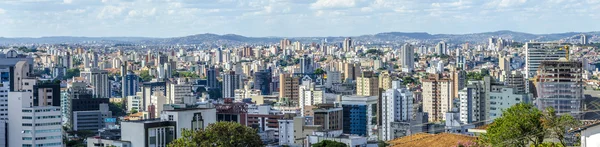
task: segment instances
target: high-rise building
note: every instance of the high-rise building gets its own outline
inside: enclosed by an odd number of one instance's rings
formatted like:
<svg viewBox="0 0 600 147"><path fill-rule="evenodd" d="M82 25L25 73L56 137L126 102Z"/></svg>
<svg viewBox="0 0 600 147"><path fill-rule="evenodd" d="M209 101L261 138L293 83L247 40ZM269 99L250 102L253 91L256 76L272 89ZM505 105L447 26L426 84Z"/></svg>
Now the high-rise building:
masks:
<svg viewBox="0 0 600 147"><path fill-rule="evenodd" d="M346 37L343 43L343 51L348 52L349 50L350 52L353 45L352 43L353 43L351 38L348 37L347 39Z"/></svg>
<svg viewBox="0 0 600 147"><path fill-rule="evenodd" d="M580 36L581 42L579 43L586 45L584 44L588 44L588 39L586 35L585 34L581 34L581 38Z"/></svg>
<svg viewBox="0 0 600 147"><path fill-rule="evenodd" d="M0 86L0 122L8 120L8 91L22 90L24 85L22 84L22 80L30 76L32 72L33 58L28 58L18 54L15 50L10 50L0 53L0 82L2 83ZM0 139L0 143L2 142Z"/></svg>
<svg viewBox="0 0 600 147"><path fill-rule="evenodd" d="M303 74L313 74L313 60L307 55L303 55L300 60L300 63L301 67L300 65L301 71L299 71Z"/></svg>
<svg viewBox="0 0 600 147"><path fill-rule="evenodd" d="M376 96L343 96L341 104L343 109L343 133L348 134L360 135L363 136L376 137L377 135L375 130L377 125L377 113L376 113L378 97Z"/></svg>
<svg viewBox="0 0 600 147"><path fill-rule="evenodd" d="M151 99L151 97L157 93L161 93L163 95L167 93L166 90L166 82L147 82L142 84L142 105L140 106L140 110L144 111L148 111L148 107L152 104Z"/></svg>
<svg viewBox="0 0 600 147"><path fill-rule="evenodd" d="M505 80L505 85L509 86L507 87L515 88L514 91L514 92L519 93L526 93L526 85L525 83L526 81L523 74L519 71L512 71L511 73L506 75Z"/></svg>
<svg viewBox="0 0 600 147"><path fill-rule="evenodd" d="M256 89L260 90L262 95L270 95L271 93L271 84L272 78L271 71L269 70L261 70L259 71L254 73L254 89Z"/></svg>
<svg viewBox="0 0 600 147"><path fill-rule="evenodd" d="M410 73L411 72L414 70L414 46L410 44L406 43L402 46L401 51L401 59L402 71Z"/></svg>
<svg viewBox="0 0 600 147"><path fill-rule="evenodd" d="M280 45L282 50L286 50L288 46L292 45L291 44L291 41L286 38L285 38L280 41Z"/></svg>
<svg viewBox="0 0 600 147"><path fill-rule="evenodd" d="M314 119L314 125L320 125L321 129L328 130L342 130L343 128L343 109L340 107L335 107L334 108L332 104L319 104L321 105L317 105L317 107L312 110Z"/></svg>
<svg viewBox="0 0 600 147"><path fill-rule="evenodd" d="M430 74L428 78L422 80L422 84L423 108L423 112L428 112L429 122L433 122L445 120L445 113L451 110L452 106L453 83L451 79L446 78L441 75L437 74Z"/></svg>
<svg viewBox="0 0 600 147"><path fill-rule="evenodd" d="M326 84L325 84L327 88L331 88L334 84L338 84L342 83L342 77L340 72L338 71L332 71L328 70L327 73L327 75Z"/></svg>
<svg viewBox="0 0 600 147"><path fill-rule="evenodd" d="M235 89L238 89L243 88L243 84L242 82L241 75L236 73L233 71L228 71L230 72L225 72L222 76L222 81L223 79L222 85L223 83L222 92L222 97L225 98L234 98L235 96Z"/></svg>
<svg viewBox="0 0 600 147"><path fill-rule="evenodd" d="M361 71L361 68L359 63L343 63L343 66L344 78L343 78L346 83L348 83L349 80L356 80L357 76L360 75Z"/></svg>
<svg viewBox="0 0 600 147"><path fill-rule="evenodd" d="M219 84L217 80L217 73L216 69L212 66L207 70L207 83L209 88L219 88Z"/></svg>
<svg viewBox="0 0 600 147"><path fill-rule="evenodd" d="M8 118L9 118L7 135L8 139L7 146L39 147L44 146L62 146L62 135L61 110L60 106L39 106L33 105L33 93L28 91L16 91L14 92L9 92L8 97L9 109Z"/></svg>
<svg viewBox="0 0 600 147"><path fill-rule="evenodd" d="M302 116L304 116L305 108L305 106L313 106L318 104L325 103L324 94L325 93L321 86L317 86L314 82L308 82L304 81L302 85L300 85L299 94L300 102L299 106L301 107Z"/></svg>
<svg viewBox="0 0 600 147"><path fill-rule="evenodd" d="M529 42L525 44L526 54L525 61L526 59L525 70L526 68L525 78L529 79L530 78L535 77L538 68L543 61L555 61L561 58L565 58L567 54L565 50L560 50L560 48L571 44L561 43L535 43Z"/></svg>
<svg viewBox="0 0 600 147"><path fill-rule="evenodd" d="M196 100L193 93L193 88L194 86L186 82L182 81L182 79L180 79L170 82L167 83L166 92L166 96L167 102L165 103L172 104L185 104L190 105L195 104Z"/></svg>
<svg viewBox="0 0 600 147"><path fill-rule="evenodd" d="M393 126L393 122L404 122L408 123L412 120L413 110L413 93L407 89L402 87L401 81L393 81L392 88L385 91L385 92L382 96L382 101L380 105L382 106L381 113L381 126L380 130L381 134L381 140L391 140L402 136L397 136L392 130Z"/></svg>
<svg viewBox="0 0 600 147"><path fill-rule="evenodd" d="M582 115L583 86L582 74L583 72L582 67L582 63L577 61L542 61L539 66L535 83L537 98L535 101L536 106L543 111L547 107L553 107L558 114L570 114L576 118L580 118Z"/></svg>
<svg viewBox="0 0 600 147"><path fill-rule="evenodd" d="M286 98L292 102L294 102L299 105L299 86L300 78L291 74L280 74L279 81L279 95L280 99Z"/></svg>
<svg viewBox="0 0 600 147"><path fill-rule="evenodd" d="M86 81L88 83L92 86L93 91L92 92L93 95L98 98L110 98L111 96L111 89L110 84L108 78L108 71L95 68L91 68L93 69L86 69L86 71L82 71L80 74Z"/></svg>
<svg viewBox="0 0 600 147"><path fill-rule="evenodd" d="M455 98L459 98L458 91L463 89L466 85L466 75L467 75L466 71L462 70L456 70L451 73L451 78L453 81L453 97Z"/></svg>
<svg viewBox="0 0 600 147"><path fill-rule="evenodd" d="M389 71L382 71L378 77L379 78L378 83L379 88L384 90L384 91L388 89L392 88L392 79L389 73ZM329 79L329 74L328 77Z"/></svg>
<svg viewBox="0 0 600 147"><path fill-rule="evenodd" d="M379 94L378 78L373 75L371 74L373 73L363 73L361 77L357 77L356 83L357 95L362 96L378 96Z"/></svg>
<svg viewBox="0 0 600 147"><path fill-rule="evenodd" d="M486 98L485 90L483 81L469 81L466 87L459 91L459 101L460 101L459 105L460 121L466 124L474 123L486 120L487 115L486 106L488 102Z"/></svg>
<svg viewBox="0 0 600 147"><path fill-rule="evenodd" d="M443 55L446 54L447 46L447 44L445 42L441 41L436 45L435 50L435 54L439 55Z"/></svg>
<svg viewBox="0 0 600 147"><path fill-rule="evenodd" d="M122 96L125 97L130 96L134 96L139 90L139 78L137 75L132 72L128 72L124 77L123 82L122 92Z"/></svg>

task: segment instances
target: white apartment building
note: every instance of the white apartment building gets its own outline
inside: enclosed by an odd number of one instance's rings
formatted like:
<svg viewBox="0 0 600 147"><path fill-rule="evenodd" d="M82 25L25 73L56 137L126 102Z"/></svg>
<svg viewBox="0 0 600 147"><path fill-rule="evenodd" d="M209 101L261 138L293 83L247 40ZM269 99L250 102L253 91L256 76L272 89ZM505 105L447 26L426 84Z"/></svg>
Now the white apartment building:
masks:
<svg viewBox="0 0 600 147"><path fill-rule="evenodd" d="M325 92L324 91L321 87L317 86L316 86L314 82L310 82L306 81L303 84L299 86L299 105L301 108L302 116L304 116L305 108L305 106L312 106L323 103L325 102L323 97Z"/></svg>
<svg viewBox="0 0 600 147"><path fill-rule="evenodd" d="M407 89L403 88L400 81L392 81L392 88L387 90L382 96L381 106L382 113L381 111L382 122L381 129L381 134L382 140L391 140L396 138L393 131L393 122L409 122L412 120L413 108L413 93Z"/></svg>
<svg viewBox="0 0 600 147"><path fill-rule="evenodd" d="M9 106L8 141L8 146L21 147L62 147L62 124L60 107L56 106L33 106L33 92L9 92L9 101L12 105Z"/></svg>

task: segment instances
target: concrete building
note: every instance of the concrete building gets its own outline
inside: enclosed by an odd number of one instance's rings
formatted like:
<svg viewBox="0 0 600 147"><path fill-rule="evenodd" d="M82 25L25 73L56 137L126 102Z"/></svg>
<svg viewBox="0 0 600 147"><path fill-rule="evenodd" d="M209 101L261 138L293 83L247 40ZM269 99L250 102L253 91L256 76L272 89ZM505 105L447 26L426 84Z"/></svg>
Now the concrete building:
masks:
<svg viewBox="0 0 600 147"><path fill-rule="evenodd" d="M21 90L24 85L22 85L22 80L30 76L33 69L33 58L29 57L25 55L18 54L16 50L10 49L6 49L4 50L0 50L0 83L1 81L0 90L0 122L4 122L8 120L8 95L9 91ZM0 136L4 136L1 133ZM4 141L0 140L0 143Z"/></svg>
<svg viewBox="0 0 600 147"><path fill-rule="evenodd" d="M191 130L201 130L205 129L208 125L213 124L217 122L216 117L216 108L180 108L182 109L177 109L163 110L160 119L163 121L175 121L176 130L180 130L184 129ZM181 131L177 131L176 134L176 138L182 138Z"/></svg>
<svg viewBox="0 0 600 147"><path fill-rule="evenodd" d="M115 140L111 140L98 138L92 137L88 137L86 141L87 141L87 147L113 147L111 146L118 147L132 147L131 142L127 141Z"/></svg>
<svg viewBox="0 0 600 147"><path fill-rule="evenodd" d="M386 90L392 88L392 79L390 74L389 71L384 71L380 73L378 77L379 78L378 83L379 88L385 91Z"/></svg>
<svg viewBox="0 0 600 147"><path fill-rule="evenodd" d="M140 106L140 110L147 111L150 101L151 96L154 95L159 92L163 94L163 96L166 92L166 82L159 82L153 81L155 82L147 82L142 84L142 105Z"/></svg>
<svg viewBox="0 0 600 147"><path fill-rule="evenodd" d="M53 147L59 147L63 146L62 141L62 132L61 111L59 106L37 106L33 105L33 92L9 92L8 101L11 105L9 105L8 114L9 121L8 124L8 139L7 146L27 146L32 147L36 146Z"/></svg>
<svg viewBox="0 0 600 147"><path fill-rule="evenodd" d="M177 133L181 130L177 130L177 126L175 121L166 121L155 119L153 120L127 121L121 122L121 140L131 142L131 146L134 147L142 146L149 147L164 147L177 138Z"/></svg>
<svg viewBox="0 0 600 147"><path fill-rule="evenodd" d="M333 85L342 83L342 76L341 72L337 71L327 71L327 77L325 85L327 88L331 88Z"/></svg>
<svg viewBox="0 0 600 147"><path fill-rule="evenodd" d="M110 118L112 118L112 113L113 112L109 111L108 104L100 104L100 108L99 110L87 111L73 111L73 121L72 126L71 126L74 131L80 131L85 130L93 132L98 132L98 130L103 128L106 127L105 123L105 119Z"/></svg>
<svg viewBox="0 0 600 147"><path fill-rule="evenodd" d="M122 93L122 97L134 96L139 90L139 77L132 72L128 72L124 79Z"/></svg>
<svg viewBox="0 0 600 147"><path fill-rule="evenodd" d="M231 98L235 97L235 90L243 87L242 78L243 77L239 74L237 74L233 71L228 71L230 72L225 72L222 76L222 81L223 79L222 85L223 83L222 92L222 97L227 98Z"/></svg>
<svg viewBox="0 0 600 147"><path fill-rule="evenodd" d="M413 71L414 71L414 46L408 43L405 43L401 48L401 59L402 71L405 72L409 73Z"/></svg>
<svg viewBox="0 0 600 147"><path fill-rule="evenodd" d="M377 113L376 113L378 97L376 96L343 96L341 102L344 117L343 122L343 134L353 134L357 135L373 137L377 137L376 131L377 121Z"/></svg>
<svg viewBox="0 0 600 147"><path fill-rule="evenodd" d="M252 89L256 89L260 90L262 95L269 95L271 94L272 86L271 87L272 79L271 70L261 70L259 71L254 73L254 88Z"/></svg>
<svg viewBox="0 0 600 147"><path fill-rule="evenodd" d="M314 120L313 121L314 125L318 125L324 130L343 130L343 108L339 107L334 107L334 105L328 104L322 104L315 107L317 108L312 109L312 114L309 116L313 116Z"/></svg>
<svg viewBox="0 0 600 147"><path fill-rule="evenodd" d="M540 43L528 42L524 44L526 49L525 53L526 55L525 58L526 62L525 66L526 72L524 77L528 79L536 76L537 74L538 68L541 64L542 61L555 61L561 58L565 58L567 54L565 50L560 50L560 48L571 44L563 43Z"/></svg>
<svg viewBox="0 0 600 147"><path fill-rule="evenodd" d="M521 103L531 103L528 93L527 95L521 88L513 87L508 85L504 86L494 86L493 84L488 92L489 100L489 110L487 113L487 120L491 120L490 121L502 116L502 111L507 109L516 104Z"/></svg>
<svg viewBox="0 0 600 147"><path fill-rule="evenodd" d="M379 94L378 78L375 76L371 74L363 73L361 77L357 77L356 80L356 88L357 94L355 95L362 96L378 96Z"/></svg>
<svg viewBox="0 0 600 147"><path fill-rule="evenodd" d="M313 66L313 62L312 58L307 55L303 55L300 59L300 69L301 67L300 73L305 74L313 74L314 72Z"/></svg>
<svg viewBox="0 0 600 147"><path fill-rule="evenodd" d="M166 92L167 90L166 96L167 100L166 104L186 104L190 105L195 104L196 100L193 93L194 89L194 86L179 79L174 81L170 82L167 83Z"/></svg>
<svg viewBox="0 0 600 147"><path fill-rule="evenodd" d="M308 81L306 82L302 82L304 83L300 86L299 93L300 101L299 99L300 104L298 105L301 107L301 111L303 114L305 110L305 106L313 106L318 104L325 103L324 94L325 92L322 86L318 86L313 82ZM301 115L304 116L304 114Z"/></svg>
<svg viewBox="0 0 600 147"><path fill-rule="evenodd" d="M280 119L279 121L278 119L279 127L279 136L278 134L279 145L286 145L290 146L294 144L295 139L294 132L294 120L292 119Z"/></svg>
<svg viewBox="0 0 600 147"><path fill-rule="evenodd" d="M535 101L536 106L543 111L547 107L553 107L559 115L567 113L576 118L582 117L583 85L582 75L583 71L581 62L573 61L542 61L538 69L535 84L537 94L537 98Z"/></svg>
<svg viewBox="0 0 600 147"><path fill-rule="evenodd" d="M248 123L247 126L257 129L259 132L267 134L263 139L266 140L276 140L280 133L278 120L283 119L284 113L278 110L273 109L271 105L264 105L256 106L258 105L253 105L248 107L248 112L247 119ZM269 132L271 133L264 133Z"/></svg>
<svg viewBox="0 0 600 147"><path fill-rule="evenodd" d="M128 96L127 99L127 112L131 112L135 110L135 111L139 111L143 103L142 98L142 93L140 92L137 93L140 95Z"/></svg>
<svg viewBox="0 0 600 147"><path fill-rule="evenodd" d="M400 81L392 81L392 88L385 91L386 92L382 95L381 106L381 126L380 130L381 140L391 140L401 136L396 136L391 128L398 128L393 126L395 123L393 122L401 122L408 123L412 120L413 114L413 93L407 89L403 87Z"/></svg>
<svg viewBox="0 0 600 147"><path fill-rule="evenodd" d="M350 135L340 134L343 132L337 131L333 131L325 130L323 131L318 131L307 137L306 141L311 147L314 143L315 144L324 140L327 140L339 142L346 144L346 146L353 147L367 147L367 137L355 135Z"/></svg>
<svg viewBox="0 0 600 147"><path fill-rule="evenodd" d="M298 93L300 82L300 77L294 76L290 74L280 74L279 81L279 95L280 99L286 98L291 101L296 103L297 106L299 103L299 91Z"/></svg>
<svg viewBox="0 0 600 147"><path fill-rule="evenodd" d="M428 113L429 122L433 122L445 120L445 114L447 111L451 110L452 106L452 101L453 83L451 79L446 78L441 75L437 74L431 74L428 78L421 80L422 84L423 108L423 112Z"/></svg>
<svg viewBox="0 0 600 147"><path fill-rule="evenodd" d="M468 124L473 123L477 123L481 121L485 121L487 117L486 107L489 107L488 103L490 102L486 100L486 89L483 81L469 81L466 87L459 91L459 102L460 122Z"/></svg>
<svg viewBox="0 0 600 147"><path fill-rule="evenodd" d="M451 73L451 78L453 81L453 97L455 98L459 98L458 91L461 90L466 86L467 82L466 83L467 76L466 78L467 72L463 70L456 70Z"/></svg>
<svg viewBox="0 0 600 147"><path fill-rule="evenodd" d="M81 77L83 77L86 81L88 83L92 86L92 93L94 97L99 98L110 98L111 96L111 89L110 84L108 78L108 71L95 68L90 69L88 68L80 73Z"/></svg>
<svg viewBox="0 0 600 147"><path fill-rule="evenodd" d="M526 81L524 76L521 72L517 71L513 71L509 73L511 74L507 74L504 81L506 86L514 88L515 91L513 92L520 93L530 93L525 90L527 90L526 85Z"/></svg>
<svg viewBox="0 0 600 147"><path fill-rule="evenodd" d="M217 69L214 68L216 67L210 66L212 67L208 68L206 72L207 72L207 85L208 83L207 87L212 88L219 88L219 84L217 80Z"/></svg>

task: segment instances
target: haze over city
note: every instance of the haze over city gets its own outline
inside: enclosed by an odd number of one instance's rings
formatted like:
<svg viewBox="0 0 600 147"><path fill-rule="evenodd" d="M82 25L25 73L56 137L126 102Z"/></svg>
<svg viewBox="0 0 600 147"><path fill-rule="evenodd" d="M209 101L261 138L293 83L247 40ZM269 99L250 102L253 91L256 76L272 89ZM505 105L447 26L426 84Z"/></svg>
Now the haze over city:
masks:
<svg viewBox="0 0 600 147"><path fill-rule="evenodd" d="M0 36L5 37L77 36L100 37L130 36L137 37L178 37L202 33L233 34L256 37L276 36L283 37L355 36L388 32L427 32L433 34L461 34L487 32L506 30L537 34L572 32L584 32L600 30L600 26L596 22L600 17L596 12L600 7L600 1L594 0L491 0L487 1L475 0L132 0L2 0L0 4Z"/></svg>

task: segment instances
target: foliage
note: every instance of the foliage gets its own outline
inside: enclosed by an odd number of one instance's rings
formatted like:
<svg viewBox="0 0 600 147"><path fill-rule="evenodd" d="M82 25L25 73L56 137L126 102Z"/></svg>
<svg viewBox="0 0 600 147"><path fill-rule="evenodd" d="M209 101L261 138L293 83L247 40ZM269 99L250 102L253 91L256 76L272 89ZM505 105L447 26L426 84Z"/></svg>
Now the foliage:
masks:
<svg viewBox="0 0 600 147"><path fill-rule="evenodd" d="M366 54L372 54L379 55L383 55L383 52L379 50L375 49L370 49L366 51Z"/></svg>
<svg viewBox="0 0 600 147"><path fill-rule="evenodd" d="M30 49L26 47L22 46L16 49L18 50L26 53L31 52L37 52L37 49L35 48Z"/></svg>
<svg viewBox="0 0 600 147"><path fill-rule="evenodd" d="M315 75L321 75L325 74L325 71L321 68L317 68L314 72Z"/></svg>
<svg viewBox="0 0 600 147"><path fill-rule="evenodd" d="M200 76L195 73L187 71L184 71L180 72L175 72L173 75L173 77L179 77L194 78L199 78Z"/></svg>
<svg viewBox="0 0 600 147"><path fill-rule="evenodd" d="M566 132L568 129L573 128L579 125L580 124L575 118L570 115L564 115L558 116L554 108L552 107L548 107L544 116L543 115L542 123L549 133L551 137L555 137L556 138L560 141L560 145L565 146L566 146L565 140Z"/></svg>
<svg viewBox="0 0 600 147"><path fill-rule="evenodd" d="M347 147L347 145L343 143L329 140L324 140L322 141L321 141L317 143L312 145L314 147Z"/></svg>
<svg viewBox="0 0 600 147"><path fill-rule="evenodd" d="M126 114L125 109L122 102L112 102L110 103L109 104L109 110L112 112L113 116L114 117L118 117L127 115Z"/></svg>
<svg viewBox="0 0 600 147"><path fill-rule="evenodd" d="M404 77L402 79L402 83L403 85L414 84L418 84L418 79L413 78L409 76Z"/></svg>
<svg viewBox="0 0 600 147"><path fill-rule="evenodd" d="M221 98L222 98L222 94L220 89L210 89L208 92L208 93L210 97L210 99L216 99L214 100Z"/></svg>
<svg viewBox="0 0 600 147"><path fill-rule="evenodd" d="M561 143L546 142L543 143L537 146L531 145L531 147L564 147L566 146L559 144Z"/></svg>
<svg viewBox="0 0 600 147"><path fill-rule="evenodd" d="M377 144L378 144L378 147L386 147L390 145L390 144L384 141L380 140L379 140Z"/></svg>
<svg viewBox="0 0 600 147"><path fill-rule="evenodd" d="M132 109L130 113L131 114L139 113L138 112L138 110L136 109Z"/></svg>
<svg viewBox="0 0 600 147"><path fill-rule="evenodd" d="M264 146L256 130L242 125L238 123L232 122L219 122L210 125L204 130L193 131L187 130L183 130L181 138L175 140L168 145L170 147L186 147L209 146L239 147L255 147Z"/></svg>
<svg viewBox="0 0 600 147"><path fill-rule="evenodd" d="M513 106L504 111L502 117L495 119L493 123L487 128L487 133L481 135L483 143L484 143L490 146L516 146L520 147L525 146L531 143L536 146L540 145L543 142L545 130L542 124L542 112L532 105L528 104L521 103Z"/></svg>
<svg viewBox="0 0 600 147"><path fill-rule="evenodd" d="M146 82L151 81L153 77L151 76L150 75L148 70L143 70L140 72L140 76L139 76L142 81L142 82Z"/></svg>
<svg viewBox="0 0 600 147"><path fill-rule="evenodd" d="M291 61L293 61L294 65L297 64L301 63L300 62L300 59L296 58L295 58Z"/></svg>
<svg viewBox="0 0 600 147"><path fill-rule="evenodd" d="M486 76L488 76L488 75L481 72L468 72L467 75L467 80L469 81L476 80L474 81L480 80L484 80L482 79Z"/></svg>

